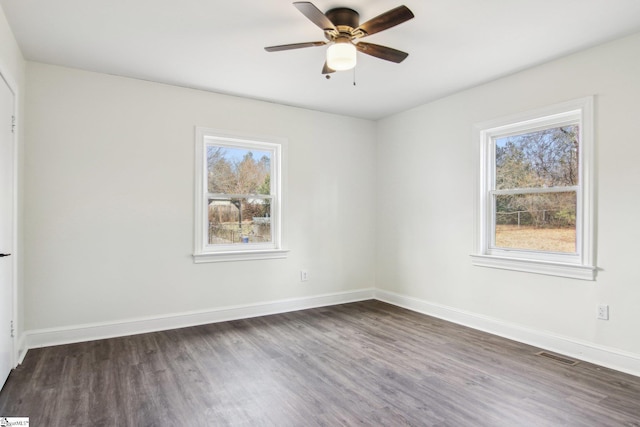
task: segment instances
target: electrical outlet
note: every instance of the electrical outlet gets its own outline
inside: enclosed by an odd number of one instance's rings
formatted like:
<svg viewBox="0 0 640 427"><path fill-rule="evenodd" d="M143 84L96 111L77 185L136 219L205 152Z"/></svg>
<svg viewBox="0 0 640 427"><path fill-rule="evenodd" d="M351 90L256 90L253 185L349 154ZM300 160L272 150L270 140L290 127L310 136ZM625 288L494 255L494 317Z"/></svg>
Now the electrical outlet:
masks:
<svg viewBox="0 0 640 427"><path fill-rule="evenodd" d="M609 320L609 306L604 304L600 304L599 306L598 304L597 318L603 320Z"/></svg>
<svg viewBox="0 0 640 427"><path fill-rule="evenodd" d="M300 281L303 282L308 281L309 279L308 275L308 271L306 270L301 270L300 273Z"/></svg>

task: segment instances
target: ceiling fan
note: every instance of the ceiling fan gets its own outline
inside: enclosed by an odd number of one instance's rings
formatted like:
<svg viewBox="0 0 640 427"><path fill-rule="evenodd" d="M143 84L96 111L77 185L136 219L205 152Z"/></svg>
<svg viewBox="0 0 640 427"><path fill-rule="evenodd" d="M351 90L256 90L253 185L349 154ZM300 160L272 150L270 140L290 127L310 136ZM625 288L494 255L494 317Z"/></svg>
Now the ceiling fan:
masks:
<svg viewBox="0 0 640 427"><path fill-rule="evenodd" d="M314 5L310 2L293 2L294 6L311 21L324 31L324 35L327 41L321 41L298 43L266 47L265 51L272 52L302 48L328 45L326 61L322 70L322 74L329 74L337 71L353 69L356 64L356 51L389 61L399 63L403 61L409 54L389 47L360 41L363 38L395 26L413 18L414 16L410 9L403 5L390 10L362 24L359 24L359 13L349 8L335 8L323 13Z"/></svg>

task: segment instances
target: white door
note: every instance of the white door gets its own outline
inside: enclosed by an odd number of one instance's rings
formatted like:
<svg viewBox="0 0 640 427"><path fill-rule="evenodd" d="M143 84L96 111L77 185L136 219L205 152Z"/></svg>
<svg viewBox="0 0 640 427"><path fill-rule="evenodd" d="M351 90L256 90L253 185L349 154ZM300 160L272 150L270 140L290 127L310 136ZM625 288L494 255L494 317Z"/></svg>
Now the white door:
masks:
<svg viewBox="0 0 640 427"><path fill-rule="evenodd" d="M13 366L13 344L12 331L13 309L13 276L14 256L10 256L13 252L14 210L14 175L13 171L14 163L13 159L14 153L13 123L14 111L13 107L14 95L0 74L0 387L4 384Z"/></svg>

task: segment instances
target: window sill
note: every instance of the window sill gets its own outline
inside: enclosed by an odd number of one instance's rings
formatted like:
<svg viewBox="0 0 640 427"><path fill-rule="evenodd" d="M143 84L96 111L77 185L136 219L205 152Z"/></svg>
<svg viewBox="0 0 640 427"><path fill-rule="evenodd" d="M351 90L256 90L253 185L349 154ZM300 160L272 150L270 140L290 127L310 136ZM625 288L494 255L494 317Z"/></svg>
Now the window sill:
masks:
<svg viewBox="0 0 640 427"><path fill-rule="evenodd" d="M561 263L548 261L516 258L499 257L492 255L484 255L472 254L472 264L476 266L486 267L540 274L556 276L591 281L595 280L597 269L596 267L574 264Z"/></svg>
<svg viewBox="0 0 640 427"><path fill-rule="evenodd" d="M276 259L282 259L287 257L289 251L284 249L268 249L264 250L232 251L222 252L193 254L194 263L225 262L238 261Z"/></svg>

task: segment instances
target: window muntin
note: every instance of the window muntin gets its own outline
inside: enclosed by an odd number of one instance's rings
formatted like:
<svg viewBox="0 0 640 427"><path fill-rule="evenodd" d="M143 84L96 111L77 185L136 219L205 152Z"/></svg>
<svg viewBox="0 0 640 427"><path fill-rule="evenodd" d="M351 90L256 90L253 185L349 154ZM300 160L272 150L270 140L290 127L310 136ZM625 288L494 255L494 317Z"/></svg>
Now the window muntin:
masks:
<svg viewBox="0 0 640 427"><path fill-rule="evenodd" d="M286 141L280 138L245 136L204 128L196 128L196 170L195 243L194 258L196 262L254 259L283 258L287 252L283 249L282 228L282 151Z"/></svg>
<svg viewBox="0 0 640 427"><path fill-rule="evenodd" d="M479 191L476 198L476 250L471 259L475 265L593 280L595 276L593 241L593 98L589 97L476 125L476 146L479 160L477 174Z"/></svg>

